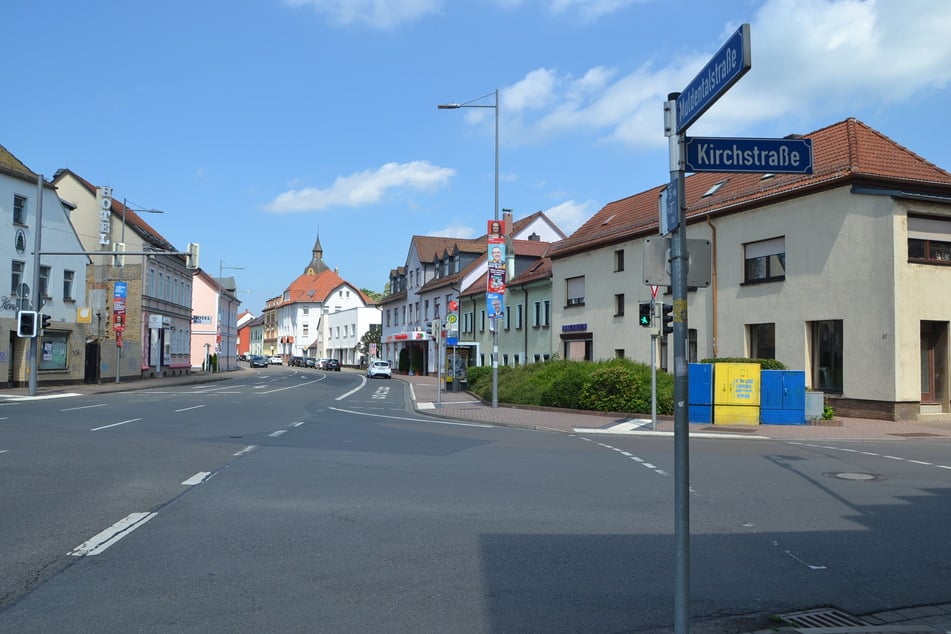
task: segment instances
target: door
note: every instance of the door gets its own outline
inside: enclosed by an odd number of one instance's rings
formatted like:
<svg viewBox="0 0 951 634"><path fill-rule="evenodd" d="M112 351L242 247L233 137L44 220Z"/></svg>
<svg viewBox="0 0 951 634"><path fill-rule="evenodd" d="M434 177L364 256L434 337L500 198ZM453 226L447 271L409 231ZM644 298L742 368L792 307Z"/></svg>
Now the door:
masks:
<svg viewBox="0 0 951 634"><path fill-rule="evenodd" d="M921 402L929 404L946 404L947 398L947 367L948 327L947 322L940 322L922 321L920 335L921 356L920 360L921 392Z"/></svg>

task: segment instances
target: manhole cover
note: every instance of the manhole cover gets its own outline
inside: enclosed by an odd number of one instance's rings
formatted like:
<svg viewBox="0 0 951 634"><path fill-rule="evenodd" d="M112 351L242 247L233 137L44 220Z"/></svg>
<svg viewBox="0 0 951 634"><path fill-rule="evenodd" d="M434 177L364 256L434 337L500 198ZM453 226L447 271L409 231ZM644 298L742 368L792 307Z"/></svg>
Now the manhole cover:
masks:
<svg viewBox="0 0 951 634"><path fill-rule="evenodd" d="M798 627L809 628L819 628L853 626L857 626L868 625L864 621L833 608L823 608L819 609L811 610L782 615L779 618L783 621Z"/></svg>
<svg viewBox="0 0 951 634"><path fill-rule="evenodd" d="M864 481L879 480L880 476L874 474L855 472L837 472L833 473L827 473L824 475L839 479L857 481Z"/></svg>

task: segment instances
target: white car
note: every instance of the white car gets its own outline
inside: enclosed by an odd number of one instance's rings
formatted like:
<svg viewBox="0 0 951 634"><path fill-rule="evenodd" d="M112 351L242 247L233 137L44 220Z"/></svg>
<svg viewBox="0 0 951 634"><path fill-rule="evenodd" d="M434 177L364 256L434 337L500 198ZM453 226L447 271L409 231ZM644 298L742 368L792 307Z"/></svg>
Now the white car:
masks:
<svg viewBox="0 0 951 634"><path fill-rule="evenodd" d="M275 355L268 358L268 364L271 365L283 365L283 358L280 356Z"/></svg>
<svg viewBox="0 0 951 634"><path fill-rule="evenodd" d="M367 377L371 379L373 378L380 377L389 379L392 375L392 371L389 362L377 360L378 361L373 361L368 365L367 372Z"/></svg>

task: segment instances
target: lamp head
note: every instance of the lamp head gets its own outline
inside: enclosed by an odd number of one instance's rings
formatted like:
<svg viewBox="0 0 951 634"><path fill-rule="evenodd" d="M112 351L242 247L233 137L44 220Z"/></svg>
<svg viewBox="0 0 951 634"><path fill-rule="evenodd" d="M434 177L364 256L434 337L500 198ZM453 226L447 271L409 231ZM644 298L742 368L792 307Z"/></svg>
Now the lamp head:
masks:
<svg viewBox="0 0 951 634"><path fill-rule="evenodd" d="M440 104L436 107L439 109L457 109L462 107L461 104L457 103L450 103L446 104Z"/></svg>

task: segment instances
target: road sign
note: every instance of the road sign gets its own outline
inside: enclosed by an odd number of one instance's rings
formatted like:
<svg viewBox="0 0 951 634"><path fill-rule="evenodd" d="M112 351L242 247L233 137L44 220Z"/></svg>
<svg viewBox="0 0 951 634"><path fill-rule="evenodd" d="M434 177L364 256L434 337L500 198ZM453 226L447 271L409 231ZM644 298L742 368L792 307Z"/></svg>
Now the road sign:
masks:
<svg viewBox="0 0 951 634"><path fill-rule="evenodd" d="M667 235L676 229L679 225L679 195L678 178L672 178L670 182L664 190L662 190L659 203L660 229L661 235Z"/></svg>
<svg viewBox="0 0 951 634"><path fill-rule="evenodd" d="M724 93L751 68L750 25L744 23L727 41L693 80L687 86L676 100L677 118L676 132L681 133L710 107Z"/></svg>
<svg viewBox="0 0 951 634"><path fill-rule="evenodd" d="M685 141L685 172L740 172L813 174L812 139L718 138L687 137Z"/></svg>

